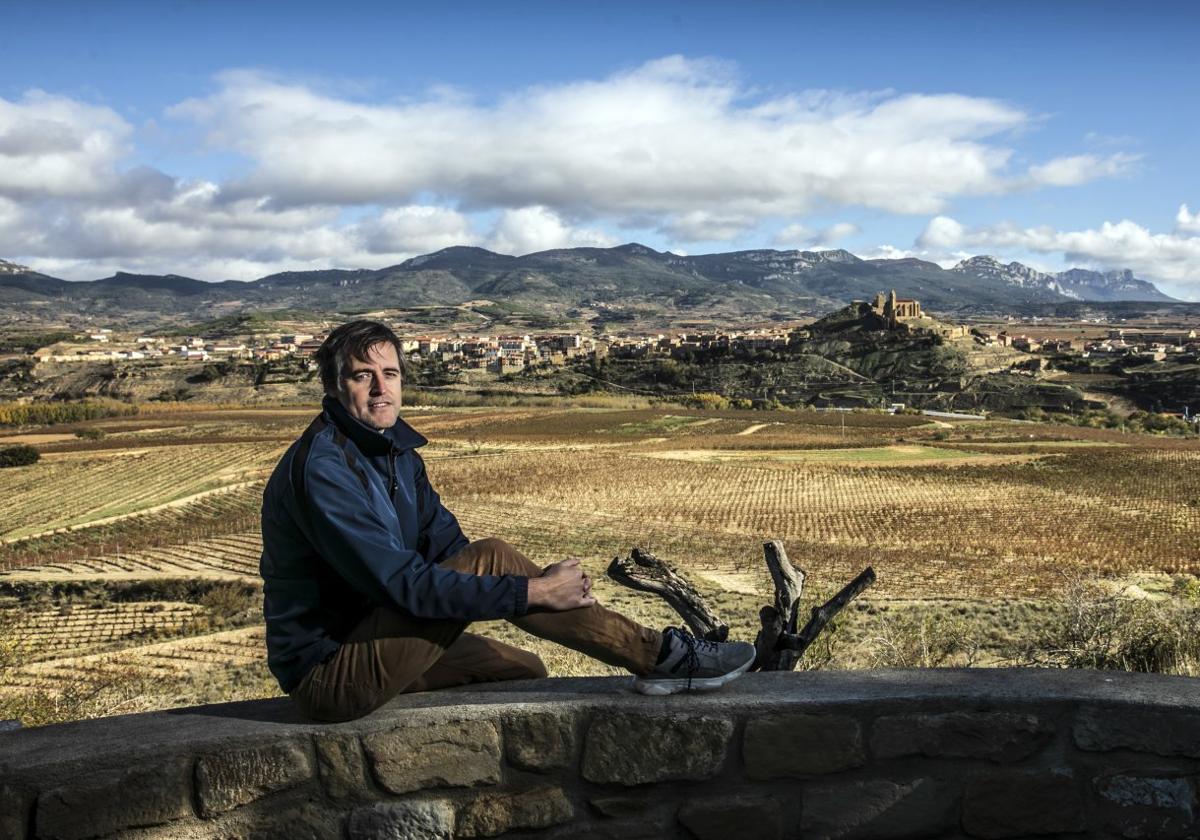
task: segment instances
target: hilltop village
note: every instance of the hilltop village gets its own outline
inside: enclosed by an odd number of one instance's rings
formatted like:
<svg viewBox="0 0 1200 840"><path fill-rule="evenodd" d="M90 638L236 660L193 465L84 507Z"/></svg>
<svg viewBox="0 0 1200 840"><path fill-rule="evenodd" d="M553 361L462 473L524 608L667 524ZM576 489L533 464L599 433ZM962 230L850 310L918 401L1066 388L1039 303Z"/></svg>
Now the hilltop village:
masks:
<svg viewBox="0 0 1200 840"><path fill-rule="evenodd" d="M640 334L591 336L578 332L535 334L470 335L454 334L408 336L405 324L391 323L401 336L405 355L415 360L431 360L460 369L504 374L542 365L562 365L579 358L687 357L690 353L726 350L736 353L784 349L811 338L810 324L795 323L744 329L717 328ZM870 301L855 301L842 312L857 321L858 329L957 339L971 338L982 347L1005 347L1029 354L1070 354L1080 358L1129 356L1157 362L1181 354L1200 353L1200 336L1195 329L1163 330L1108 328L1105 336L1063 337L1061 326L1029 324L1024 328L946 324L927 315L918 300L898 297L894 289L889 294L879 293ZM109 328L103 328L37 350L32 354L36 362L76 363L149 360L274 362L289 359L308 360L326 338L323 333L281 333L235 340L197 335L176 338L122 333Z"/></svg>
<svg viewBox="0 0 1200 840"><path fill-rule="evenodd" d="M486 370L500 375L543 364L560 365L577 358L614 356L630 358L720 347L753 350L785 347L797 337L796 329L725 330L595 338L578 333L497 335L491 336L429 335L401 339L403 352L410 358L436 361L468 370ZM107 328L35 351L33 358L39 362L81 363L111 361L163 360L198 361L220 360L270 362L292 358L304 360L313 356L326 337L323 333L269 335L257 340L239 341L192 336L174 340L150 335L122 335Z"/></svg>

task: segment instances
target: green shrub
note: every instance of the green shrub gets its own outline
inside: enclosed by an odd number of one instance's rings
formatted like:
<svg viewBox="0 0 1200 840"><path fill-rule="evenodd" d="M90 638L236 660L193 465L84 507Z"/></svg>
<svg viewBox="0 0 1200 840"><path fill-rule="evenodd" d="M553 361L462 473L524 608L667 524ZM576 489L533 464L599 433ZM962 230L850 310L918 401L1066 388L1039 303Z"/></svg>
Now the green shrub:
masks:
<svg viewBox="0 0 1200 840"><path fill-rule="evenodd" d="M972 634L969 622L961 616L950 616L915 609L898 615L877 614L874 633L870 640L871 651L871 667L921 668L974 665L978 657L983 643Z"/></svg>
<svg viewBox="0 0 1200 840"><path fill-rule="evenodd" d="M721 410L729 409L731 406L729 399L719 394L711 392L702 392L681 398L679 402L689 407L702 409Z"/></svg>
<svg viewBox="0 0 1200 840"><path fill-rule="evenodd" d="M1127 418L1127 425L1131 431L1184 436L1189 436L1195 433L1195 428L1181 418L1154 412L1136 411Z"/></svg>
<svg viewBox="0 0 1200 840"><path fill-rule="evenodd" d="M257 620L261 617L261 591L255 586L237 583L222 583L212 587L199 598L197 602L212 611L212 616L217 622L239 624Z"/></svg>
<svg viewBox="0 0 1200 840"><path fill-rule="evenodd" d="M1069 581L1063 590L1060 613L1046 626L1024 653L1024 663L1069 668L1083 668L1194 675L1200 665L1200 609L1186 597L1186 591L1176 594L1183 596L1159 601L1143 598L1132 598L1091 581Z"/></svg>
<svg viewBox="0 0 1200 840"><path fill-rule="evenodd" d="M98 440L105 437L105 432L101 429L94 427L86 427L74 430L75 437L87 440Z"/></svg>
<svg viewBox="0 0 1200 840"><path fill-rule="evenodd" d="M17 445L0 449L0 468L26 466L36 463L40 458L40 453L34 447L26 445Z"/></svg>
<svg viewBox="0 0 1200 840"><path fill-rule="evenodd" d="M0 426L9 425L51 425L65 423L74 423L108 417L136 415L138 411L138 406L118 402L114 400L86 400L73 402L63 401L31 403L0 403Z"/></svg>

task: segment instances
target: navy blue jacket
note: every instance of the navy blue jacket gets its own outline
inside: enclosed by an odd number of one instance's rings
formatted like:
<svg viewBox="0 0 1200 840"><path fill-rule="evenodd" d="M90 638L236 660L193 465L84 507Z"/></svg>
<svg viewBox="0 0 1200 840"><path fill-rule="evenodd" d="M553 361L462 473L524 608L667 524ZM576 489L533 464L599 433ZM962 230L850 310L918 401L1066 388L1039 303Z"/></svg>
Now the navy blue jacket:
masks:
<svg viewBox="0 0 1200 840"><path fill-rule="evenodd" d="M336 400L326 396L321 414L285 454L265 487L262 512L264 607L269 668L285 692L294 690L307 672L335 651L348 633L376 606L386 606L416 618L473 621L519 616L526 612L528 580L524 577L462 574L436 565L468 545L468 540L427 479L424 463L415 449L428 441L402 420L380 433L353 418Z"/></svg>

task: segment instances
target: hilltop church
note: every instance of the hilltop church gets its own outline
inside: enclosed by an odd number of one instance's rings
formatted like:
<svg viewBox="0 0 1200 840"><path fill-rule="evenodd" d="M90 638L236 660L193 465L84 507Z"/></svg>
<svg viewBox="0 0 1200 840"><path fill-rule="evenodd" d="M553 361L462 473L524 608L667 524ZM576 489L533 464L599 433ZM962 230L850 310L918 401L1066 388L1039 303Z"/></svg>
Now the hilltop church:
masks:
<svg viewBox="0 0 1200 840"><path fill-rule="evenodd" d="M872 301L854 301L851 305L860 320L868 329L933 334L948 338L964 337L968 334L966 326L945 324L924 313L918 300L898 297L894 289L886 295L882 292L876 294Z"/></svg>
<svg viewBox="0 0 1200 840"><path fill-rule="evenodd" d="M871 306L872 312L883 319L889 329L895 330L904 321L924 318L919 301L912 299L899 299L894 288L887 297L881 292L876 295Z"/></svg>

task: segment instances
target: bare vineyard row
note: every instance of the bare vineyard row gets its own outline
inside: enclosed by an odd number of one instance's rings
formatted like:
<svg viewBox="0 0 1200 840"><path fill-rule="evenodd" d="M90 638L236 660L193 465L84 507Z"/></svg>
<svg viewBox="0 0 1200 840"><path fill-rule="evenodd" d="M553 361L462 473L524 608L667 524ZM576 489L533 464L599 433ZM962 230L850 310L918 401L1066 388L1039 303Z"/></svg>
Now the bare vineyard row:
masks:
<svg viewBox="0 0 1200 840"><path fill-rule="evenodd" d="M1200 507L1169 489L1194 480L1200 453L1126 454L1122 480L1040 481L1044 471L1094 471L1094 465L1072 465L1076 454L1057 456L1051 461L993 467L850 469L799 464L788 470L756 469L752 464L720 465L653 461L610 453L541 454L535 458L513 455L496 458L486 475L458 462L439 462L430 469L457 510L496 507L509 512L488 525L514 531L532 528L569 539L581 522L610 524L602 531L625 533L621 545L637 534L678 532L677 543L691 530L713 537L778 538L827 550L853 548L893 557L902 576L922 579L925 592L953 594L962 583L961 568L979 569L979 585L995 585L1001 567L1040 588L1056 585L1038 570L1072 566L1117 573L1139 569L1192 573L1200 571ZM700 541L698 556L688 562L720 563ZM948 574L927 577L938 564L949 562ZM547 526L536 529L539 511Z"/></svg>
<svg viewBox="0 0 1200 840"><path fill-rule="evenodd" d="M10 634L11 640L30 652L33 660L53 659L63 655L78 655L90 648L158 633L176 631L187 622L207 612L203 606L181 602L137 602L116 604L97 608L77 607L69 610L57 609L22 613L16 626Z"/></svg>
<svg viewBox="0 0 1200 840"><path fill-rule="evenodd" d="M137 552L101 555L72 562L53 562L26 566L6 573L0 572L0 581L51 580L74 578L93 579L108 576L131 577L154 576L196 577L200 576L239 577L257 578L261 547L261 535L256 531L201 539L177 545L143 549Z"/></svg>
<svg viewBox="0 0 1200 840"><path fill-rule="evenodd" d="M261 484L252 484L212 493L177 506L162 508L85 528L59 532L0 545L0 570L47 564L72 564L93 556L135 551L147 548L188 543L221 535L258 529L258 519L261 502Z"/></svg>
<svg viewBox="0 0 1200 840"><path fill-rule="evenodd" d="M770 412L668 413L655 409L589 411L541 409L535 411L515 409L415 415L409 418L422 433L435 439L447 435L463 438L472 437L492 441L528 439L569 441L580 444L598 440L634 440L668 430L686 437L702 431L704 436L731 436L752 425L770 424L763 431L795 441L799 435L811 436L814 440L833 441L845 437L874 438L891 433L902 434L908 429L929 424L927 418L870 413L851 414L808 412Z"/></svg>
<svg viewBox="0 0 1200 840"><path fill-rule="evenodd" d="M30 691L56 692L83 682L105 683L121 678L132 669L142 674L165 680L177 680L185 674L262 662L265 658L265 640L262 628L244 628L192 638L155 643L112 653L93 654L28 664L12 670L0 684L0 690L8 693Z"/></svg>
<svg viewBox="0 0 1200 840"><path fill-rule="evenodd" d="M256 476L274 464L281 450L277 444L225 444L197 447L165 447L130 451L100 458L79 453L65 454L27 469L5 471L0 477L0 497L6 498L1 536L10 538L132 512Z"/></svg>

